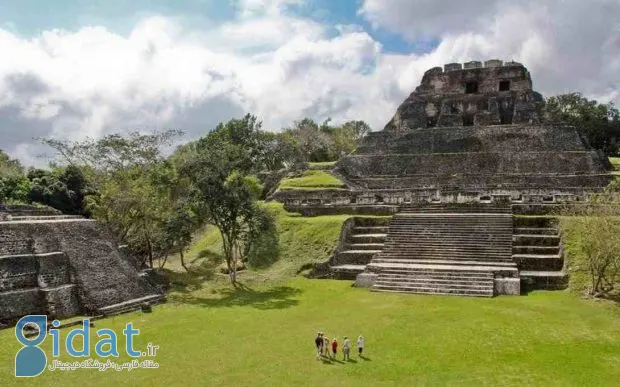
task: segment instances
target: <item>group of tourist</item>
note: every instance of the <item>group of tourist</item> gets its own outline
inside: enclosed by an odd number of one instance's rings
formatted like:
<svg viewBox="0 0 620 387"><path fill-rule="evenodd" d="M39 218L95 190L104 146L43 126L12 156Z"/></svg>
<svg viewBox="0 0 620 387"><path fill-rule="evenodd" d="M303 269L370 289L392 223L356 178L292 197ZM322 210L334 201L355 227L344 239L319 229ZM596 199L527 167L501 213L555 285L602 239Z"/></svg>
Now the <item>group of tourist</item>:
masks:
<svg viewBox="0 0 620 387"><path fill-rule="evenodd" d="M328 337L322 332L318 332L315 339L315 343L317 354L317 361L324 357L331 359L336 359L338 347L338 342L335 337L330 341ZM344 361L348 361L350 358L351 343L348 337L344 335L342 349ZM364 337L360 335L357 340L358 356L362 356L363 348L364 350L365 341ZM331 352L329 351L331 346Z"/></svg>

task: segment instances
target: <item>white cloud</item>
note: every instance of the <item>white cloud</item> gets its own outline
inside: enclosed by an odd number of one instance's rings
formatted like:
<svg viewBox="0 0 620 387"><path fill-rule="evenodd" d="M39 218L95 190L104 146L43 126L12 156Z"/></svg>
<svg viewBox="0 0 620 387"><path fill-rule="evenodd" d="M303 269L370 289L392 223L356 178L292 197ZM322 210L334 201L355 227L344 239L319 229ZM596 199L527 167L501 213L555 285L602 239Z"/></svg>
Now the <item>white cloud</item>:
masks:
<svg viewBox="0 0 620 387"><path fill-rule="evenodd" d="M379 130L388 121L398 105L417 85L423 72L429 68L454 61L497 58L522 61L531 70L536 89L547 95L577 89L601 100L620 100L620 46L619 1L565 2L561 8L557 0L543 4L529 0L516 4L502 0L469 3L468 7L462 7L462 0L447 4L427 1L391 0L365 0L360 12L378 28L384 28L410 39L432 36L441 40L437 48L426 54L388 54L366 31L355 25L328 26L291 14L288 7L302 3L296 0L238 0L239 15L235 19L200 30L184 28L180 18L152 17L140 21L126 37L100 27L89 27L76 31L50 30L28 40L0 28L0 50L5 54L0 62L0 147L30 164L43 149L33 144L32 137L51 135L66 138L96 136L115 131L171 127L185 129L193 139L212 128L219 122L251 111L263 120L265 128L276 130L306 115L319 121L332 116L334 120L363 119Z"/></svg>

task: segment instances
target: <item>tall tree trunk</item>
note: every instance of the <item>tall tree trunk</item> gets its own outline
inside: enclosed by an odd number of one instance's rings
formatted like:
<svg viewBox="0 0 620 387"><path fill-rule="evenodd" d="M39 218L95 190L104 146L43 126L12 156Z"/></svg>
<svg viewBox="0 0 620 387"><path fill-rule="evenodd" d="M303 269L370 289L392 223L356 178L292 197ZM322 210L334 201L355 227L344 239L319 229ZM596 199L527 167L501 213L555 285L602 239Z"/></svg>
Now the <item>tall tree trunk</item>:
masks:
<svg viewBox="0 0 620 387"><path fill-rule="evenodd" d="M183 267L188 273L189 271L185 263L184 258L184 253L182 248L180 251L180 256L182 268Z"/></svg>

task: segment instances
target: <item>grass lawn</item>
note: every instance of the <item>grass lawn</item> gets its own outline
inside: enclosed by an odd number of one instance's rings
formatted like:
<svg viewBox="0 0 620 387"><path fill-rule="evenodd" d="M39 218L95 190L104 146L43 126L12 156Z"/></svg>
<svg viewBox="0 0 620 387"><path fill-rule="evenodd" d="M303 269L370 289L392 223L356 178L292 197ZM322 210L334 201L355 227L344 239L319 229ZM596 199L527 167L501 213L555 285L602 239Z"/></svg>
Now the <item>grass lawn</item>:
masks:
<svg viewBox="0 0 620 387"><path fill-rule="evenodd" d="M312 217L304 217L298 214L286 212L282 203L271 202L262 204L274 215L278 236L277 244L270 246L270 250L264 260L271 263L265 267L252 267L251 271L240 271L239 275L241 279L251 284L293 277L305 265L326 261L336 247L343 223L350 215L335 215ZM186 256L186 261L195 272L203 272L203 279L215 279L212 272L217 271L212 261L222 262L221 241L219 233L215 227L209 227L196 237ZM173 274L182 271L178 257L172 257L165 267L173 270ZM181 275L179 280L185 281L187 276ZM196 282L196 278L191 278L192 283Z"/></svg>
<svg viewBox="0 0 620 387"><path fill-rule="evenodd" d="M177 290L178 300L156 307L151 314L134 313L96 322L96 328L111 328L120 333L126 322L132 321L141 332L134 347L142 350L149 341L161 348L155 358L160 368L100 372L96 370L46 371L36 379L20 380L13 377L13 360L18 347L12 330L0 331L0 379L4 386L36 384L54 386L79 385L260 386L373 386L464 385L617 386L620 379L620 308L609 304L584 301L567 292L535 292L519 297L502 296L490 299L374 293L364 289L351 288L349 281L310 280L297 278L268 286L256 286L253 290L233 291L228 287L203 287L188 293ZM313 338L318 329L325 331L330 338L363 334L366 338L366 360L353 355L351 363L318 361L314 357ZM41 347L51 355L49 338ZM130 360L122 355L117 362ZM121 336L119 350L125 346Z"/></svg>
<svg viewBox="0 0 620 387"><path fill-rule="evenodd" d="M283 179L280 184L280 189L341 189L345 188L344 183L336 177L326 171L320 170L307 170L303 175L299 177Z"/></svg>
<svg viewBox="0 0 620 387"><path fill-rule="evenodd" d="M309 162L308 164L308 168L312 170L329 170L335 167L337 163L337 161L328 161L326 162Z"/></svg>

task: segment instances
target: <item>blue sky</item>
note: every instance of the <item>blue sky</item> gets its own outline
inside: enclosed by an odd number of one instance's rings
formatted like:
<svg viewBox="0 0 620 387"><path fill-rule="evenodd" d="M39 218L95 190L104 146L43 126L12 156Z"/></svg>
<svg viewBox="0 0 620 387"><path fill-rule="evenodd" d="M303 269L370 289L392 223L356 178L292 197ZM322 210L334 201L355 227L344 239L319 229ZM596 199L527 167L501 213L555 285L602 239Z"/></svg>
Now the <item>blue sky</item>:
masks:
<svg viewBox="0 0 620 387"><path fill-rule="evenodd" d="M125 35L129 33L137 21L147 16L160 15L183 18L188 25L206 25L219 23L235 17L235 3L222 0L56 0L22 0L0 3L0 25L24 37L34 36L46 30L57 28L73 30L92 25L103 26L117 33ZM384 51L397 53L428 52L437 46L439 39L427 39L416 41L408 41L397 34L382 28L372 28L369 22L358 13L361 5L360 0L310 0L301 5L292 5L287 12L331 25L346 24L355 24L362 28L383 45Z"/></svg>

